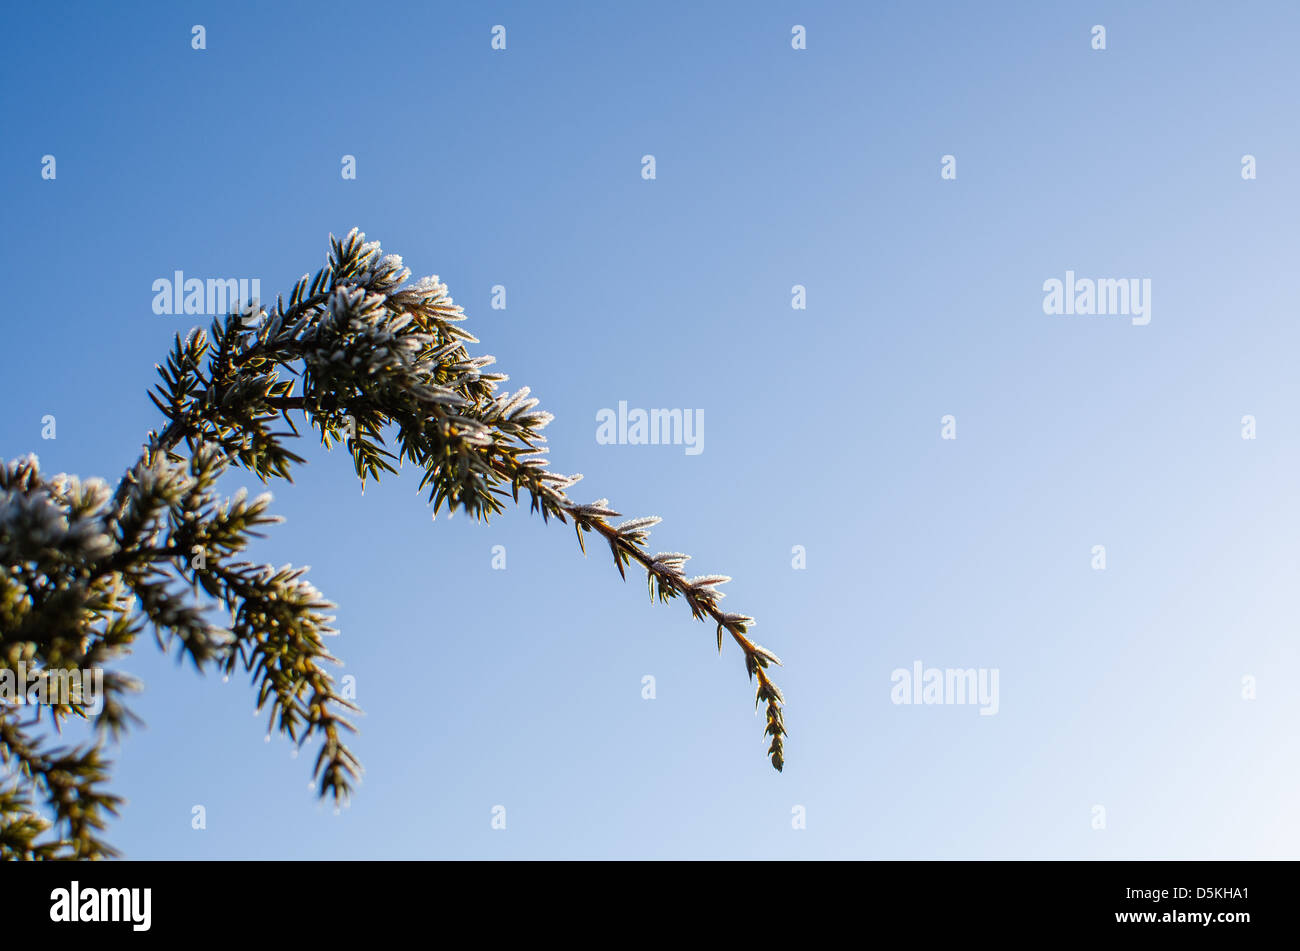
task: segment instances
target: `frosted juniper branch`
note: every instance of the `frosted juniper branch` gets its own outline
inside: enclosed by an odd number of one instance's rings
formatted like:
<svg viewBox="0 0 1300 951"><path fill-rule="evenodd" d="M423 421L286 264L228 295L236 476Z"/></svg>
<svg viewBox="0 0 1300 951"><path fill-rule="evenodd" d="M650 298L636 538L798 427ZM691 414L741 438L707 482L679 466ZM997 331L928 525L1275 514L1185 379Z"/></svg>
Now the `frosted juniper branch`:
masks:
<svg viewBox="0 0 1300 951"><path fill-rule="evenodd" d="M290 463L302 460L283 449L265 424L280 418L297 434L290 411L301 411L326 444L345 441L363 483L406 459L425 469L421 487L428 487L435 514L444 502L483 520L503 510L502 497L526 489L544 518L573 519L580 543L584 532L600 534L610 546L621 575L632 560L646 570L651 596L663 601L683 596L696 619L710 618L717 626L719 649L725 630L742 650L750 676L758 681L757 702L767 702L768 753L778 771L783 765L783 697L766 672L777 657L745 636L754 619L718 608L724 575L687 579L681 569L688 556L673 553L650 554L643 545L654 519L637 519L616 527L605 520L616 515L603 501L588 506L570 500L562 491L581 478L550 473L539 458L545 439L539 432L551 419L523 389L511 395L495 393L505 375L483 372L495 359L470 356L464 345L478 341L458 325L465 317L435 277L405 285L410 273L395 254L386 256L355 229L343 240L332 238L328 264L313 278L303 275L286 306L282 298L270 312L254 306L176 344L154 403L169 417L167 428L151 439L151 452L168 452L185 440L193 446L210 440L262 478L289 477ZM397 453L384 449L383 429L396 426ZM300 376L298 387L277 377L278 368ZM206 352L209 356L206 375L198 366Z"/></svg>
<svg viewBox="0 0 1300 951"><path fill-rule="evenodd" d="M540 432L550 420L526 390L497 394L504 375L485 372L494 358L471 356L464 345L478 341L458 325L465 317L435 277L408 286L409 270L355 230L341 241L333 238L327 264L269 311L256 304L175 342L150 397L166 419L112 493L102 482L66 476L42 477L34 456L0 465L0 671L25 662L42 676L97 668L127 652L142 629L150 626L163 649L176 642L199 669L213 663L229 675L240 665L253 676L259 709L270 707L271 723L299 744L316 737L323 741L314 769L320 794L345 799L361 768L340 737L355 728L337 711L357 708L336 693L322 663L336 662L322 641L332 633L330 606L297 570L235 561L261 526L280 521L268 513L270 497L219 499L215 483L230 464L249 469L262 480L291 477L292 466L304 460L284 447L284 438L300 434L290 414L300 412L327 445L345 443L363 484L407 460L421 467L435 513L446 503L483 520L503 510L503 500L526 490L544 519L573 520L578 540L593 532L607 541L621 576L633 561L645 570L651 599L684 598L696 619L716 622L719 651L725 631L741 649L760 702L767 702L768 754L778 771L784 766L782 696L766 672L777 657L747 637L753 619L718 608L724 575L685 578L681 552L650 554L644 545L654 517L609 524L617 514L606 502L576 503L564 492L581 478L547 471ZM0 711L0 858L98 858L115 854L97 833L120 800L100 789L108 776L99 741L79 749L47 749L6 706ZM120 697L136 685L124 674L107 672L96 727L115 735L133 718ZM39 706L57 727L68 716L86 716L78 705L60 701ZM227 625L213 624L196 596L200 589L231 612ZM57 838L41 840L53 824L36 811L39 799L53 812ZM396 453L386 450L383 433L395 428Z"/></svg>
<svg viewBox="0 0 1300 951"><path fill-rule="evenodd" d="M494 359L466 351L477 340L458 325L465 317L435 277L407 286L410 271L356 232L332 243L327 265L268 311L257 304L177 341L159 371L161 382L149 396L166 419L113 492L97 480L42 476L34 457L0 465L0 671L25 663L41 676L99 668L129 651L139 631L150 627L163 650L175 645L199 667L250 673L271 723L296 742L322 740L314 771L320 795L346 798L361 768L341 737L355 728L340 713L356 707L337 693L323 665L336 661L322 639L333 634L331 606L303 577L303 571L236 561L260 527L280 520L269 514L270 496L219 498L217 479L231 464L248 469L264 481L285 477L303 460L285 447L285 439L300 435L291 415L301 412L326 445L345 443L363 484L406 460L420 466L435 514L443 503L485 520L525 490L544 519L573 520L579 542L593 532L608 543L621 576L633 561L645 570L652 599L684 598L696 619L716 622L719 651L725 631L741 649L767 715L768 754L777 770L784 767L782 697L766 671L777 658L746 636L753 619L719 609L721 575L686 578L683 553L649 553L644 542L657 517L610 524L617 513L605 502L575 503L564 492L581 478L551 473L540 458L548 416L526 390L497 394L504 375L486 372ZM0 858L98 858L116 854L98 834L120 801L101 789L109 775L100 740L79 749L47 748L7 706L0 711ZM132 717L120 697L135 686L127 676L107 671L96 728L116 735ZM86 711L62 700L40 705L55 726ZM210 619L212 604L225 605L231 618L223 625ZM384 432L395 429L396 453L385 448ZM38 813L38 801L53 814L53 824Z"/></svg>

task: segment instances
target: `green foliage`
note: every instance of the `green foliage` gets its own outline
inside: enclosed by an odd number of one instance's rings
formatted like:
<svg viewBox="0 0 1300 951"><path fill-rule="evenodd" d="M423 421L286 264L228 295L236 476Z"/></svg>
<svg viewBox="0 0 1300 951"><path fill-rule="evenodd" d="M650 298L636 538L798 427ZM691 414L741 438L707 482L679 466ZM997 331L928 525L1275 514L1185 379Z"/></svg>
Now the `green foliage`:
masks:
<svg viewBox="0 0 1300 951"><path fill-rule="evenodd" d="M163 650L175 650L199 669L249 673L271 725L299 744L320 742L314 773L320 795L346 801L361 768L342 738L355 729L345 716L356 708L337 693L325 665L337 662L324 647L333 608L297 570L237 560L261 527L280 520L268 513L270 496L219 498L215 485L230 466L249 470L264 482L287 479L301 458L284 445L301 434L294 417L317 431L324 446L345 446L362 485L408 462L418 467L435 514L445 505L485 521L526 492L531 511L573 526L585 553L585 534L604 539L622 577L634 563L645 572L651 600L683 599L695 619L715 622L719 651L726 635L739 646L765 712L771 763L783 768L783 696L767 674L777 657L747 638L753 618L720 610L722 574L686 578L684 553L649 553L646 544L655 516L618 523L606 499L579 505L564 493L582 477L550 472L541 431L551 419L527 390L496 392L505 376L484 371L495 359L471 355L466 346L479 342L461 326L465 316L435 277L408 284L409 270L355 230L342 240L333 239L325 268L306 276L273 308L249 307L175 341L150 398L167 419L111 495L104 483L59 476L45 481L32 457L0 467L0 673L22 662L37 671L98 668L128 652L140 632L149 627ZM108 774L101 747L132 720L122 695L137 687L129 677L108 673L94 743L83 748L46 750L9 705L0 704L0 757L10 781L0 787L0 858L104 858L116 854L98 835L120 801L101 789ZM55 726L84 712L78 704L40 705ZM225 623L214 623L212 605L225 607ZM37 802L55 815L52 830Z"/></svg>

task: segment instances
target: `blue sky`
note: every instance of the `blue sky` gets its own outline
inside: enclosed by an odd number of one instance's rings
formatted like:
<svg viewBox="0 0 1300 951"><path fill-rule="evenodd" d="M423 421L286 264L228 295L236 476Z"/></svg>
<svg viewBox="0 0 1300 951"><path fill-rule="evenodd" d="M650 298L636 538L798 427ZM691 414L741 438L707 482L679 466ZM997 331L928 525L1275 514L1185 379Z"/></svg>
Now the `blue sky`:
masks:
<svg viewBox="0 0 1300 951"><path fill-rule="evenodd" d="M311 580L339 605L336 650L357 682L365 783L337 817L307 789L311 759L266 733L247 682L199 677L143 640L124 666L147 684L134 707L147 723L116 750L116 789L130 800L111 837L129 858L1231 858L1295 856L1299 692L1295 574L1300 565L1294 264L1297 250L1296 11L1292 4L918 4L396 5L184 3L7 10L0 165L6 225L0 457L38 453L44 469L117 479L159 417L144 395L173 335L210 319L153 314L153 281L173 275L258 278L268 298L322 265L328 237L358 226L420 275L438 273L513 386L528 385L557 418L547 431L556 469L586 474L575 495L662 518L650 544L693 554L692 569L734 575L724 607L757 616L756 638L781 656L789 738L783 775L768 766L742 662L679 604L652 607L639 580L622 583L604 552L583 559L570 532L514 510L487 526L428 514L414 472L360 492L348 458L310 446L294 485L272 485L282 524L257 546L258 559L312 565ZM1151 280L1151 319L1045 315L1043 283L1070 270L1082 277ZM929 667L998 669L1000 709L892 704L891 673L919 661ZM703 410L705 449L598 444L595 415L618 404ZM492 286L507 287L507 309L490 308ZM807 50L791 49L793 25L806 26ZM793 285L807 287L807 309L791 309ZM40 438L44 415L57 417L57 439ZM507 829L491 829L493 806L507 807ZM507 570L492 570L493 545L506 547ZM942 156L955 155L957 178L941 179ZM207 829L191 829L193 805L206 807ZM342 156L356 156L356 180L340 176ZM1106 26L1106 50L1091 48L1093 25Z"/></svg>

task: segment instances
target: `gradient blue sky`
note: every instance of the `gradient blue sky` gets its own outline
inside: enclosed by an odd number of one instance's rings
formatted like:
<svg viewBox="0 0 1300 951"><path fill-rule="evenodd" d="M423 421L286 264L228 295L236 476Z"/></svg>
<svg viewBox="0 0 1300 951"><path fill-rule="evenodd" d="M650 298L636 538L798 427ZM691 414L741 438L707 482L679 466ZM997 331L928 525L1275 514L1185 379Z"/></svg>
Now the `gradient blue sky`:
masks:
<svg viewBox="0 0 1300 951"><path fill-rule="evenodd" d="M173 334L209 320L153 314L151 282L163 276L258 277L268 298L322 264L328 236L358 226L414 269L446 280L487 354L558 417L548 430L555 468L587 475L575 496L608 496L625 515L661 514L651 545L694 554L690 568L734 575L724 607L758 616L757 639L782 656L789 736L785 774L770 770L741 659L679 605L650 606L641 581L622 583L604 551L583 559L570 532L513 510L489 526L430 517L413 472L360 493L348 459L311 446L295 485L273 485L281 525L254 552L261 560L312 565L311 579L339 605L336 650L357 680L365 783L339 816L307 790L311 759L266 733L247 681L200 677L143 641L124 667L146 681L135 708L147 723L117 750L116 788L130 800L111 836L129 858L740 858L1295 857L1300 712L1297 306L1297 7L1280 3L1208 4L349 4L14 5L5 11L0 162L5 228L0 274L9 293L0 345L0 457L37 452L45 469L117 479L159 417L144 395ZM1042 283L1070 269L1082 276L1151 278L1152 322L1044 315ZM913 663L1000 670L1000 711L892 705L890 673ZM618 404L703 409L706 448L597 445L595 413ZM507 26L508 50L490 50L492 25ZM791 25L807 26L808 50L791 50ZM508 309L489 309L492 285L508 287ZM957 181L940 180L942 155L957 156ZM1090 49L1091 25L1107 26L1107 50ZM958 439L940 440L942 415L957 416ZM790 309L794 283L807 286L808 310ZM190 49L191 25L206 26L207 50ZM508 570L491 570L491 546L506 546ZM657 156L657 181L641 180L644 153ZM57 156L57 180L40 178L42 155ZM342 155L357 156L357 180L340 178ZM191 830L192 805L207 807L207 830ZM489 828L495 804L507 806L507 830ZM791 569L791 546L806 546L807 570ZM41 440L43 415L57 416L57 439ZM1245 153L1257 156L1258 180L1240 176ZM1241 439L1243 415L1257 417L1258 439ZM641 699L643 675L657 677L658 699ZM1107 546L1107 570L1090 568L1095 544ZM1242 699L1242 676L1257 677L1258 699ZM806 807L807 829L791 829L793 806Z"/></svg>

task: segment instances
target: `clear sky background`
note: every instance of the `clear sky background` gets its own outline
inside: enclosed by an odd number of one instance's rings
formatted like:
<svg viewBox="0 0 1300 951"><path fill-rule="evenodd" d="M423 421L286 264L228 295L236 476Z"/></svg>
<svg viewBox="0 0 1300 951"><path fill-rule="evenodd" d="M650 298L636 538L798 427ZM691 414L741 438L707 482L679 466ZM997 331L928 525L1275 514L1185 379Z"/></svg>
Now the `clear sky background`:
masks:
<svg viewBox="0 0 1300 951"><path fill-rule="evenodd" d="M642 578L621 582L606 551L581 556L571 531L514 510L487 526L430 514L412 471L361 493L347 457L309 444L295 483L273 485L280 525L255 549L259 560L312 565L311 580L339 605L336 650L357 682L365 782L339 816L307 789L313 757L266 733L247 680L200 677L143 639L123 667L146 682L134 708L146 722L117 748L115 789L130 800L109 838L131 858L910 858L1295 857L1300 738L1297 251L1300 77L1295 4L384 4L13 4L5 11L0 199L3 203L0 458L37 452L44 469L118 479L160 417L144 395L173 335L210 319L154 315L152 281L173 275L259 278L269 299L323 264L328 235L358 226L415 271L445 279L487 354L558 417L548 430L556 469L586 474L577 498L608 497L624 515L661 514L651 547L692 553L691 569L734 575L724 608L757 616L756 638L782 657L789 735L785 773L771 770L741 658L679 604L649 605ZM1151 321L1043 314L1043 281L1080 276L1152 280ZM891 671L924 665L999 670L999 711L891 703ZM596 443L596 412L619 404L704 410L704 450ZM807 287L807 310L791 309L792 285ZM507 50L491 49L493 25L507 27ZM807 50L791 49L793 25L807 27ZM1106 26L1107 49L1091 49L1092 25ZM506 546L507 570L492 570L492 546ZM507 287L507 309L490 309L495 284ZM657 179L642 180L642 155L655 155ZM192 25L206 27L206 50L191 49ZM40 438L44 415L57 417L57 439ZM956 156L957 179L940 179L945 154ZM342 156L356 156L357 179L341 178ZM1256 156L1258 179L1242 179L1244 154Z"/></svg>

